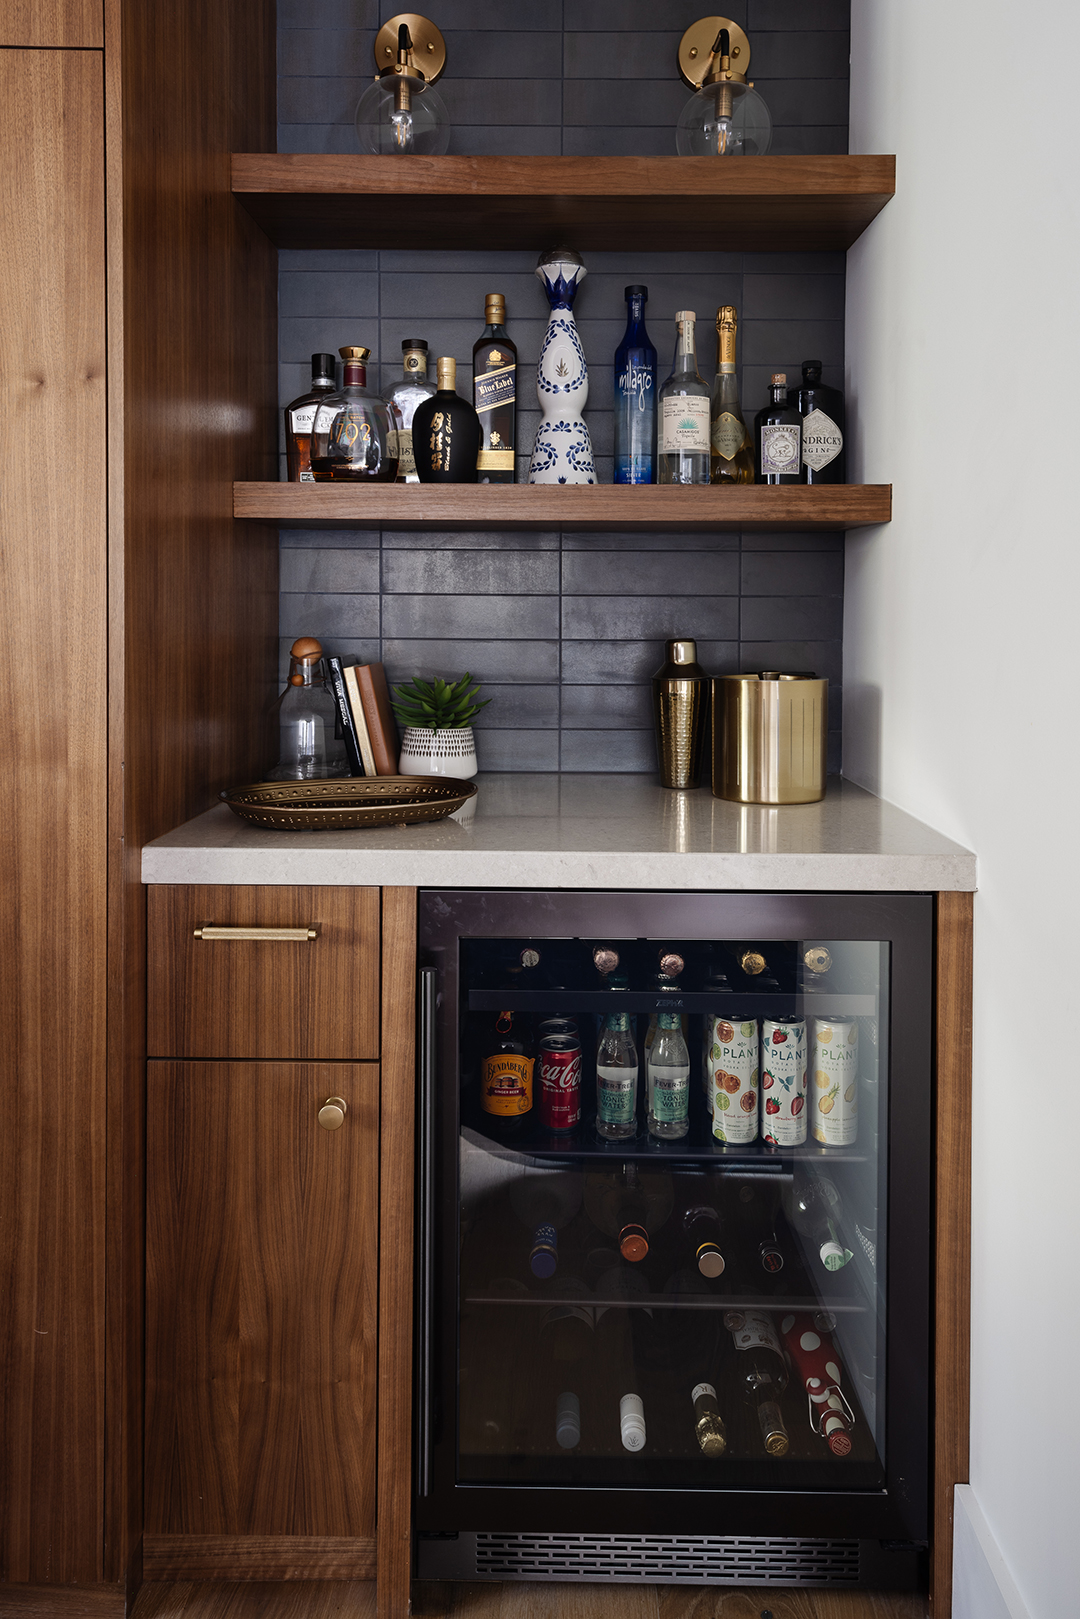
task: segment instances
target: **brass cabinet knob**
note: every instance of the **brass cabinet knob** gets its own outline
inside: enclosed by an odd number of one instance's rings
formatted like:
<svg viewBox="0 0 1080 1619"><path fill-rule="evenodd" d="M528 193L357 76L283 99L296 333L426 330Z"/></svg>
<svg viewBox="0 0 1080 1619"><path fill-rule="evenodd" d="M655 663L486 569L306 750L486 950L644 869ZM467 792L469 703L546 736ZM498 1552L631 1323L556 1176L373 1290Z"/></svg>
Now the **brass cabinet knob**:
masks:
<svg viewBox="0 0 1080 1619"><path fill-rule="evenodd" d="M336 1096L329 1097L318 1112L318 1123L326 1130L337 1130L343 1124L347 1111L347 1104L345 1100Z"/></svg>

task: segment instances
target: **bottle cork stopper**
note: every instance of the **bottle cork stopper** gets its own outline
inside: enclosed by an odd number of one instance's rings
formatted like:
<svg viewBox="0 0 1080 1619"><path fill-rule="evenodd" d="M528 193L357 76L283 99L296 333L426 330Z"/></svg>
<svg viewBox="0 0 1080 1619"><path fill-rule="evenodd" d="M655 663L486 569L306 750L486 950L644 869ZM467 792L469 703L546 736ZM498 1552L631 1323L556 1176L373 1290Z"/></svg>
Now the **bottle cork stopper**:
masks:
<svg viewBox="0 0 1080 1619"><path fill-rule="evenodd" d="M784 386L787 382L787 377L786 373L773 373L771 379L772 386Z"/></svg>
<svg viewBox="0 0 1080 1619"><path fill-rule="evenodd" d="M696 322L696 312L689 310L676 312L675 320L678 325L686 322Z"/></svg>
<svg viewBox="0 0 1080 1619"><path fill-rule="evenodd" d="M454 391L456 387L456 359L452 357L438 357L437 362L437 383L439 391Z"/></svg>
<svg viewBox="0 0 1080 1619"><path fill-rule="evenodd" d="M371 352L369 348L358 346L346 346L338 349L342 361L366 364Z"/></svg>
<svg viewBox="0 0 1080 1619"><path fill-rule="evenodd" d="M301 637L294 642L291 648L291 656L308 661L319 659L324 654L321 644L317 639L310 637Z"/></svg>

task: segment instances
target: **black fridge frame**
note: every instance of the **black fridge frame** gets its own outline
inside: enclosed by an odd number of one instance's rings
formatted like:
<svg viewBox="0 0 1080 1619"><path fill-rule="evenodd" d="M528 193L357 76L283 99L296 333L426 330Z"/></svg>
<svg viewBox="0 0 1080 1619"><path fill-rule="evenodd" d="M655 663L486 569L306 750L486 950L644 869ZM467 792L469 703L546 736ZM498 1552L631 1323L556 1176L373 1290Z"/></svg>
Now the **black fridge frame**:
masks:
<svg viewBox="0 0 1080 1619"><path fill-rule="evenodd" d="M934 908L930 893L798 893L619 890L453 890L418 891L421 986L418 1179L417 1404L414 1524L421 1535L474 1531L624 1534L841 1536L926 1545L930 1497ZM462 1484L456 1478L457 1194L459 1111L458 1054L459 938L541 938L617 937L778 940L828 938L890 942L886 1437L886 1483L882 1490L680 1489Z"/></svg>

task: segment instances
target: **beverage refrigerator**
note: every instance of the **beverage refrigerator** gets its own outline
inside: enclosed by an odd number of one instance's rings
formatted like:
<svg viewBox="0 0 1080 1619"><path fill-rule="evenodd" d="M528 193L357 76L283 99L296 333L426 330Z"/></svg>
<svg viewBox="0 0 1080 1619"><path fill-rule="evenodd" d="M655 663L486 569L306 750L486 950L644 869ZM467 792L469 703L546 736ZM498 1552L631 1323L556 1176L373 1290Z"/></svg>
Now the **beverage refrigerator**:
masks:
<svg viewBox="0 0 1080 1619"><path fill-rule="evenodd" d="M933 909L931 895L490 891L421 891L414 1572L419 1579L533 1579L920 1589L925 1579L929 1495Z"/></svg>

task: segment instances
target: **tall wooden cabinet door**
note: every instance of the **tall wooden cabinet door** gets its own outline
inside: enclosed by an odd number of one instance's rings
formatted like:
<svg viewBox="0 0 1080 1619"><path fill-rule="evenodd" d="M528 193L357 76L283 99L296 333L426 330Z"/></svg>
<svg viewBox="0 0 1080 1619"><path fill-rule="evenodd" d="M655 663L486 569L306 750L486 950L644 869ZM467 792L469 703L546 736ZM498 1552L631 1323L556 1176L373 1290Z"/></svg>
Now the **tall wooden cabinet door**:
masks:
<svg viewBox="0 0 1080 1619"><path fill-rule="evenodd" d="M148 1065L147 1150L146 1535L372 1537L375 1519L375 1393L378 1154L378 1069L375 1065L154 1062ZM320 1124L320 1111L331 1096L345 1103L344 1119L336 1129Z"/></svg>
<svg viewBox="0 0 1080 1619"><path fill-rule="evenodd" d="M0 1090L4 1103L0 1159L0 1579L36 1583L93 1582L101 1578L104 1411L106 911L107 861L104 139L102 60L97 52L0 49L0 589L6 625L0 649L0 869L4 874L0 918Z"/></svg>

